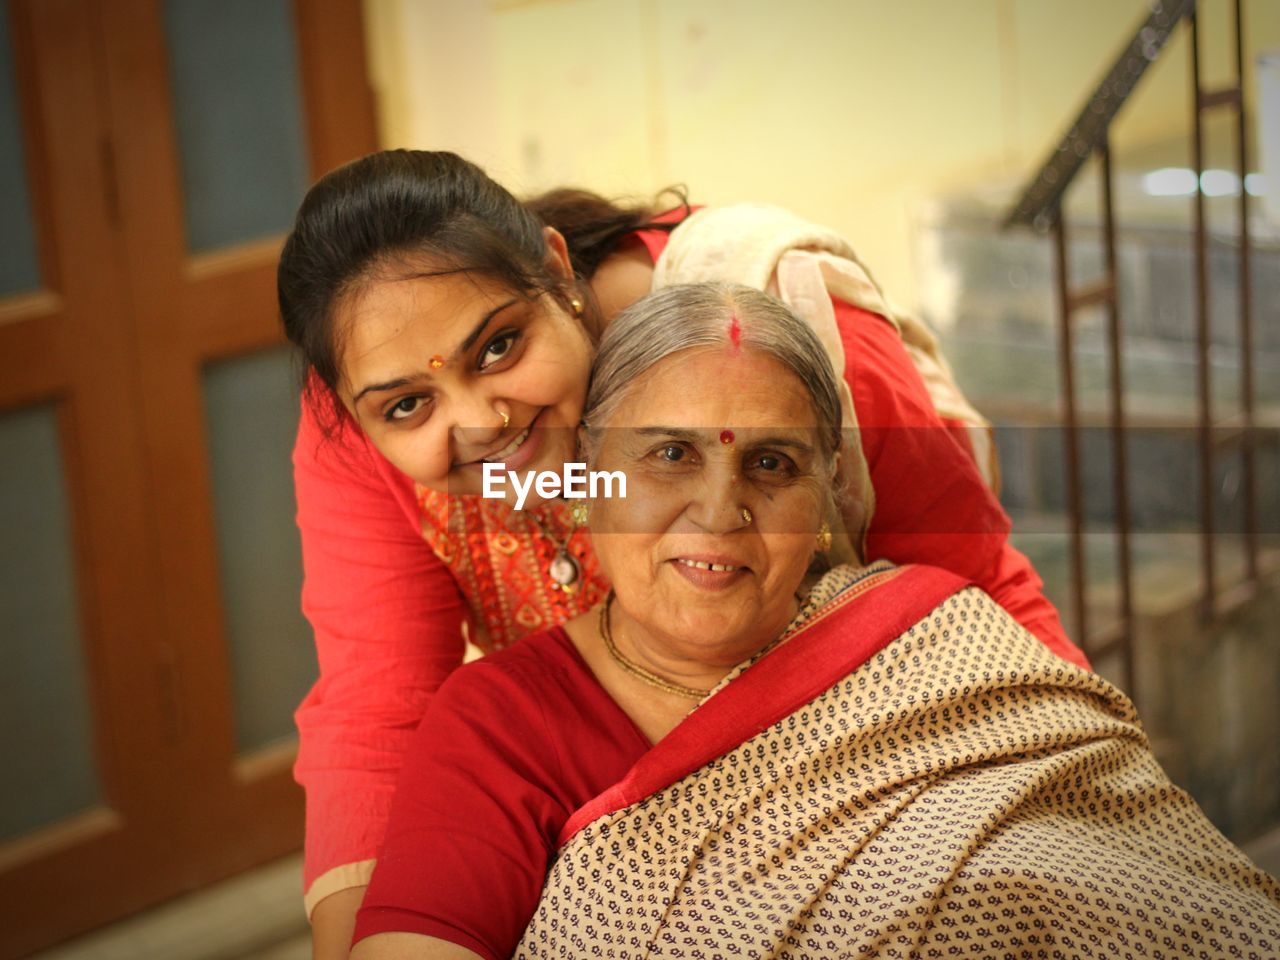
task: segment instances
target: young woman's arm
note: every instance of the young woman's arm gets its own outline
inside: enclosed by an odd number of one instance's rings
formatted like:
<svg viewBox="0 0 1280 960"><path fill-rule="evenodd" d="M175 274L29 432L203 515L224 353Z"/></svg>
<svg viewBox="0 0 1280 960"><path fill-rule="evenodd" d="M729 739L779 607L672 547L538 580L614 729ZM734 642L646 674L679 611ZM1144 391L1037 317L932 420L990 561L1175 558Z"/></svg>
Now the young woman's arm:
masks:
<svg viewBox="0 0 1280 960"><path fill-rule="evenodd" d="M311 403L305 400L293 459L305 576L302 607L314 630L320 669L319 679L296 713L301 742L294 774L307 793L305 886L308 911L314 910L316 955L345 957L359 895L369 878L386 823L395 781L405 750L433 692L462 660L463 603L450 574L419 535L413 485L380 457L350 423L336 437L325 436Z"/></svg>
<svg viewBox="0 0 1280 960"><path fill-rule="evenodd" d="M367 885L343 888L319 901L311 911L312 960L349 960L357 912L367 889Z"/></svg>
<svg viewBox="0 0 1280 960"><path fill-rule="evenodd" d="M834 304L847 359L846 371L861 429L862 443L876 497L876 506L866 540L868 559L886 558L898 563L921 563L942 567L974 581L1059 657L1088 668L1084 654L1068 639L1054 607L1043 594L1043 584L1028 559L1009 544L1009 519L954 432L938 417L925 387L894 328L881 317L836 300Z"/></svg>
<svg viewBox="0 0 1280 960"><path fill-rule="evenodd" d="M367 938L357 945L351 955L351 960L484 960L480 955L457 944L434 937L408 933L384 933Z"/></svg>

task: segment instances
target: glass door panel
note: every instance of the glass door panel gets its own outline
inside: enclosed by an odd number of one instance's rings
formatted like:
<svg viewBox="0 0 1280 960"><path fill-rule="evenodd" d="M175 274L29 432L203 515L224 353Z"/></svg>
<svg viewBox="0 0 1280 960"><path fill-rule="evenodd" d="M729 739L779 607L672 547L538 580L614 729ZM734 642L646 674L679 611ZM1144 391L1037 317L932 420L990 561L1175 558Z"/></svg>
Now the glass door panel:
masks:
<svg viewBox="0 0 1280 960"><path fill-rule="evenodd" d="M292 352L282 347L208 365L203 378L221 587L231 665L237 752L243 754L295 740L292 712L318 675L310 628L300 613L301 557L292 480L291 457L299 401Z"/></svg>
<svg viewBox="0 0 1280 960"><path fill-rule="evenodd" d="M286 233L307 185L308 169L295 30L290 0L165 0L164 13L174 124L179 148L187 250L202 253Z"/></svg>
<svg viewBox="0 0 1280 960"><path fill-rule="evenodd" d="M0 635L5 638L6 669L0 673L0 763L5 768L8 788L0 793L0 843L98 806L103 796L94 758L89 694L78 613L78 598L56 408L45 405L0 416L0 499L0 530L4 530L5 546L0 552Z"/></svg>
<svg viewBox="0 0 1280 960"><path fill-rule="evenodd" d="M41 287L25 161L9 19L0 8L0 249L5 252L0 258L0 298L16 293L37 290Z"/></svg>

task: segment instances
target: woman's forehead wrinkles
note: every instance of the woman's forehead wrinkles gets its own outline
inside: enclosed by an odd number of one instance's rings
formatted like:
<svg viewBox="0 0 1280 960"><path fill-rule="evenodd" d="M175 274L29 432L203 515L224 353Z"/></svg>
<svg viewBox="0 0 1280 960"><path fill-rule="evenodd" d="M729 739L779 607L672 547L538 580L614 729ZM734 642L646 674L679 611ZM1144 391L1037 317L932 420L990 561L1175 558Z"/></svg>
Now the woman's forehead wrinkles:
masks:
<svg viewBox="0 0 1280 960"><path fill-rule="evenodd" d="M657 440L670 440L703 444L709 446L732 446L739 449L758 446L776 446L792 448L809 454L814 450L813 435L816 428L811 426L785 426L774 424L751 427L739 427L729 430L715 425L702 427L666 425L658 425L605 428L622 439L648 443ZM726 433L733 434L727 442L724 437Z"/></svg>

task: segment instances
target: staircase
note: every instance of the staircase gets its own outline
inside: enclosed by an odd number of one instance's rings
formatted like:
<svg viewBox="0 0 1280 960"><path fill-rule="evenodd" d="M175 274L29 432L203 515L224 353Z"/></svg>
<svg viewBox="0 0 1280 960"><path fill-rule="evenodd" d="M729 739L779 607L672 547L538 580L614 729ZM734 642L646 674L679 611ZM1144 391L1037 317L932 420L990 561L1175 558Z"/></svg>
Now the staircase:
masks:
<svg viewBox="0 0 1280 960"><path fill-rule="evenodd" d="M1227 834L1244 842L1280 822L1280 419L1280 236L1253 215L1247 188L1249 134L1243 105L1241 4L1235 0L1161 0L1152 10L1016 199L967 196L945 206L930 227L928 275L946 275L951 296L932 319L966 393L997 425L1006 506L1015 519L1015 544L1033 558L1070 631L1100 670L1135 698L1164 765ZM1161 144L1136 157L1112 156L1110 132L1135 87L1177 29L1190 32L1190 63L1158 66L1186 71L1192 140L1161 162ZM1200 67L1202 16L1224 16L1232 22L1237 82L1228 88L1205 89ZM1234 118L1235 170L1205 171L1202 116L1225 112ZM1182 197L1150 191L1150 173L1190 153L1189 188ZM1209 189L1225 180L1236 190Z"/></svg>

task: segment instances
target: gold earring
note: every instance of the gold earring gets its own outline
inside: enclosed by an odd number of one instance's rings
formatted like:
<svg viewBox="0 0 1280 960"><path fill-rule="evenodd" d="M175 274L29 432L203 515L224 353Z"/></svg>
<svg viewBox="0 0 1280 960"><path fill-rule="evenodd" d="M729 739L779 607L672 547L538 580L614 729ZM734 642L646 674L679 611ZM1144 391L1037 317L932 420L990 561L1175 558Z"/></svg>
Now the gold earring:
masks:
<svg viewBox="0 0 1280 960"><path fill-rule="evenodd" d="M575 316L576 317L581 317L584 310L584 305L582 300L576 297L570 299L570 305Z"/></svg>
<svg viewBox="0 0 1280 960"><path fill-rule="evenodd" d="M570 511L571 518L575 526L583 526L587 525L589 518L589 508L586 502L581 500L576 502L571 506Z"/></svg>
<svg viewBox="0 0 1280 960"><path fill-rule="evenodd" d="M503 429L506 430L509 426L510 420L509 415L505 412L496 408L495 407L495 412L503 419Z"/></svg>
<svg viewBox="0 0 1280 960"><path fill-rule="evenodd" d="M819 552L826 552L831 548L833 540L833 536L828 523L824 521L819 531L816 536L817 548Z"/></svg>
<svg viewBox="0 0 1280 960"><path fill-rule="evenodd" d="M744 506L741 511L741 515L745 525L750 525L753 521L753 516L749 508Z"/></svg>

